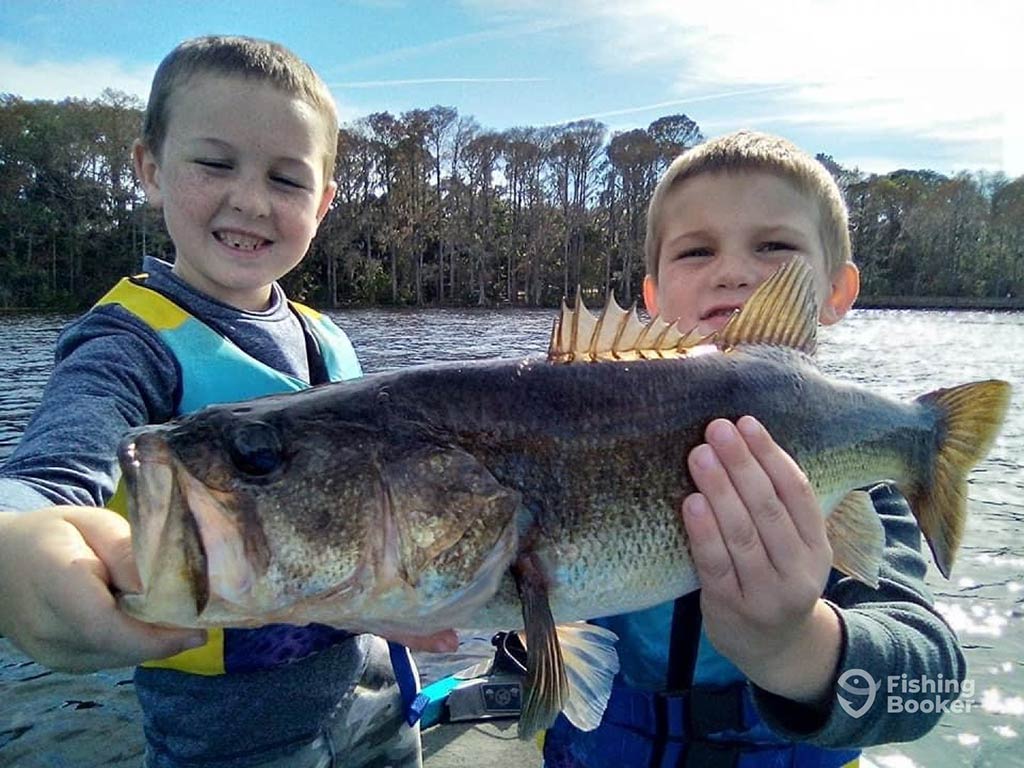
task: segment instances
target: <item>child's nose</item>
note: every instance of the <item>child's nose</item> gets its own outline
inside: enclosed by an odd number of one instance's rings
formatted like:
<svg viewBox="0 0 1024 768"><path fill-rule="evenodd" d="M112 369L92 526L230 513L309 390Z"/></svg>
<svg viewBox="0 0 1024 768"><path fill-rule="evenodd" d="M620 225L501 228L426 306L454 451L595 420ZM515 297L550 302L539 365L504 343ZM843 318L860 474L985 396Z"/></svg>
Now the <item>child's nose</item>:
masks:
<svg viewBox="0 0 1024 768"><path fill-rule="evenodd" d="M715 286L726 288L744 288L756 285L759 281L756 263L750 257L739 249L729 248L723 248L719 252L715 261Z"/></svg>
<svg viewBox="0 0 1024 768"><path fill-rule="evenodd" d="M258 218L268 216L270 212L270 203L269 196L264 184L260 180L240 176L230 189L228 203L233 209L253 218Z"/></svg>

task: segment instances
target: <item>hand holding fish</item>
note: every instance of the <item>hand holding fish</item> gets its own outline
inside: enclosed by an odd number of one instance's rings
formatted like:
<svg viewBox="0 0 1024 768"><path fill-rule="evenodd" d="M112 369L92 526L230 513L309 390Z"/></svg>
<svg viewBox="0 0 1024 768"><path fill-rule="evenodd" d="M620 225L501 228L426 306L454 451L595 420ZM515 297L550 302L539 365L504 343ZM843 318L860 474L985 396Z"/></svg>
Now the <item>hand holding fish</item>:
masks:
<svg viewBox="0 0 1024 768"><path fill-rule="evenodd" d="M827 697L840 650L841 632L837 615L820 599L834 558L820 506L804 473L758 422L748 415L735 424L721 419L713 421L704 433L708 443L693 448L687 461L698 492L684 500L683 515L690 539L691 552L702 583L702 608L705 630L715 647L737 665L752 681L781 696L810 704Z"/></svg>
<svg viewBox="0 0 1024 768"><path fill-rule="evenodd" d="M128 522L109 510L84 507L54 507L26 513L0 513L0 632L42 664L53 669L77 672L124 666L174 654L204 641L205 632L155 626L138 621L119 610L112 590L137 591L141 586L132 553Z"/></svg>
<svg viewBox="0 0 1024 768"><path fill-rule="evenodd" d="M449 629L427 635L395 634L387 638L416 651L422 651L434 653L452 653L458 650L459 641L457 633L453 629Z"/></svg>

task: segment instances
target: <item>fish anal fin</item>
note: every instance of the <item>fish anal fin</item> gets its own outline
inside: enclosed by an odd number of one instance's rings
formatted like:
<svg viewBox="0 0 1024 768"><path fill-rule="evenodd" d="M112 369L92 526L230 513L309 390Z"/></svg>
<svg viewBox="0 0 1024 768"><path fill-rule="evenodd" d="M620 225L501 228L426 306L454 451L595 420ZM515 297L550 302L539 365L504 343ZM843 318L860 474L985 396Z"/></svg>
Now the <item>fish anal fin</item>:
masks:
<svg viewBox="0 0 1024 768"><path fill-rule="evenodd" d="M879 586L879 575L885 544L885 531L867 491L855 490L847 494L825 521L827 535L833 551L833 566L840 572L874 588Z"/></svg>
<svg viewBox="0 0 1024 768"><path fill-rule="evenodd" d="M967 473L987 454L1001 427L1009 405L1011 388L1008 383L998 380L987 380L935 391L917 398L918 404L938 410L943 436L927 476L931 478L930 485L906 493L915 516L941 573L948 579L964 533L967 510Z"/></svg>
<svg viewBox="0 0 1024 768"><path fill-rule="evenodd" d="M815 352L818 317L818 305L815 291L813 270L803 258L796 257L783 266L756 289L739 312L733 316L719 334L717 342L723 349L744 344L760 344L791 347L810 355Z"/></svg>
<svg viewBox="0 0 1024 768"><path fill-rule="evenodd" d="M547 581L539 564L531 554L523 554L511 568L518 589L523 611L527 653L527 671L524 683L524 696L519 724L519 736L525 740L550 727L569 699L569 684L547 594Z"/></svg>
<svg viewBox="0 0 1024 768"><path fill-rule="evenodd" d="M568 720L581 731L595 730L600 723L610 697L614 678L619 670L619 660L615 645L618 638L613 632L598 626L584 623L563 624L557 627L558 641L561 649L569 685L569 695L563 711Z"/></svg>

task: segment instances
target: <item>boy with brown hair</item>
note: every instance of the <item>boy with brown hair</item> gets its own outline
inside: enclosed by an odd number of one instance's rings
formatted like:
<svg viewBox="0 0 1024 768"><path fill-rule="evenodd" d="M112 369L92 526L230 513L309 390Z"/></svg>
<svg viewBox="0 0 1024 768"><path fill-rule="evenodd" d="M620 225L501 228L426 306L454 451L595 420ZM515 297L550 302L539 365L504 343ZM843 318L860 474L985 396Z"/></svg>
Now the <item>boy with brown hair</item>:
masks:
<svg viewBox="0 0 1024 768"><path fill-rule="evenodd" d="M889 485L871 489L871 497L886 531L885 556L878 590L834 572L824 519L806 476L757 421L747 415L734 423L719 418L706 427L705 443L691 450L687 464L698 491L684 500L682 513L702 589L672 603L595 622L617 632L621 671L600 728L585 734L560 718L546 736L544 751L548 768L642 765L856 766L859 746L917 739L937 724L939 707L888 715L883 694L865 711L840 705L839 679L881 684L895 669L913 679L962 680L966 667L955 634L936 611L926 585L920 532L905 500ZM804 258L816 273L821 323L838 323L851 307L859 290L858 271L852 262L846 210L840 191L824 167L786 140L743 130L708 142L676 158L657 185L648 212L644 298L649 312L705 334L720 329L761 283L791 258Z"/></svg>
<svg viewBox="0 0 1024 768"><path fill-rule="evenodd" d="M325 316L287 299L277 281L301 262L336 193L333 171L339 124L327 86L307 64L277 43L240 37L205 37L184 41L165 58L156 72L141 138L133 147L134 166L151 205L161 208L175 251L173 265L146 257L143 275L123 280L60 336L54 372L20 443L0 474L0 631L44 665L80 672L159 659L136 670L135 685L143 709L147 768L208 765L235 766L420 765L419 733L403 723L396 676L415 686L415 674L406 651L379 638L316 625L201 632L144 625L117 610L113 592L139 590L127 522L117 513L117 444L129 428L162 422L212 403L234 401L362 375L359 363L345 334ZM450 632L409 641L424 649L453 649L456 637Z"/></svg>

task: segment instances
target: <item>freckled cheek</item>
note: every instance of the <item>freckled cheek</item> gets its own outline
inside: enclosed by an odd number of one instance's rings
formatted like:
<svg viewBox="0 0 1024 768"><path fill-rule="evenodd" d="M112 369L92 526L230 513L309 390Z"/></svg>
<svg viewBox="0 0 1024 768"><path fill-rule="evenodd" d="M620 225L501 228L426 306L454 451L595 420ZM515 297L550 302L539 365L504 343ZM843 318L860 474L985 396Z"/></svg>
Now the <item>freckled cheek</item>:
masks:
<svg viewBox="0 0 1024 768"><path fill-rule="evenodd" d="M208 180L192 174L182 174L173 180L173 203L182 215L194 219L200 219L212 216L219 206L220 194L215 185Z"/></svg>
<svg viewBox="0 0 1024 768"><path fill-rule="evenodd" d="M677 275L665 275L659 282L658 295L660 314L666 320L681 320L684 327L688 327L696 323L697 317L695 308L697 295L696 278L691 275Z"/></svg>
<svg viewBox="0 0 1024 768"><path fill-rule="evenodd" d="M306 202L287 200L279 203L275 208L276 218L276 226L279 234L286 237L297 239L311 239L317 230L316 209Z"/></svg>

